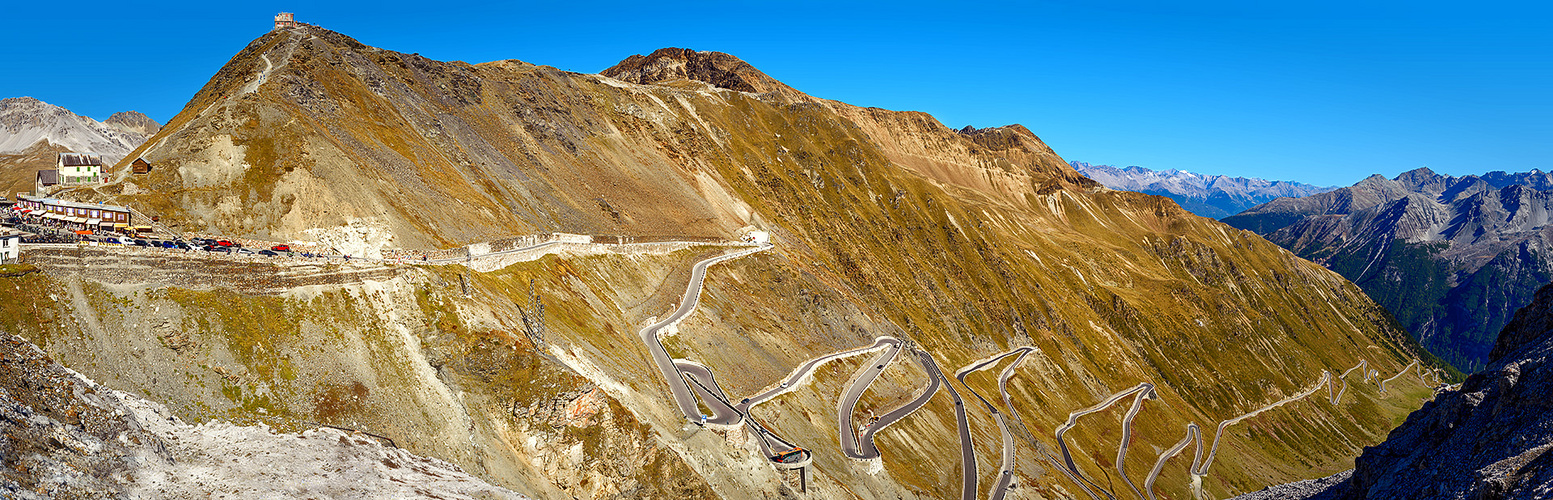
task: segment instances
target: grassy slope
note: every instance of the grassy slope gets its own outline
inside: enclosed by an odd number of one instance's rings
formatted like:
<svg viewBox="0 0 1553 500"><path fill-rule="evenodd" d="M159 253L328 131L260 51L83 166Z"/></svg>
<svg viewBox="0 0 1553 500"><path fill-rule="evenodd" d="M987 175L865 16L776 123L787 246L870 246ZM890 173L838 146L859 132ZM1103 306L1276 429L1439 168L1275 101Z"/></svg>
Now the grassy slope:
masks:
<svg viewBox="0 0 1553 500"><path fill-rule="evenodd" d="M1017 344L1037 345L1043 359L1013 385L1038 436L1052 430L1069 412L1143 380L1158 383L1163 399L1139 421L1140 450L1170 445L1188 420L1207 426L1300 390L1326 369L1346 369L1362 358L1392 373L1418 352L1386 314L1351 284L1252 235L1188 214L1163 198L1094 189L1035 138L1014 130L957 135L926 115L811 103L765 102L744 94L655 87L616 88L583 76L513 62L471 66L371 50L328 37L302 42L287 67L256 94L232 97L261 54L287 41L269 34L241 53L147 147L160 167L149 182L172 219L242 232L282 233L288 216L327 226L357 215L389 219L406 245L447 244L536 229L643 234L724 234L752 219L776 230L779 251L726 265L708 284L708 307L718 319L697 325L694 342L687 332L676 353L707 362L739 388L757 387L809 356L864 343L876 333L903 335L922 343L948 369ZM531 277L552 284L559 329L597 365L648 395L662 390L633 337L636 325L678 300L668 264L643 276L624 263L591 258L476 277L491 315L513 323L515 294ZM1313 404L1261 416L1276 438L1228 444L1208 483L1217 495L1340 469L1363 445L1379 441L1407 405L1357 402L1335 409ZM939 463L954 450L950 405L941 397L924 413L883 436L892 479L933 497L952 496L956 486L916 464ZM224 134L245 148L243 176L226 184L194 187L177 166L195 169L214 136ZM1082 427L1070 437L1092 462L1106 463L1115 438L1115 424ZM657 426L674 422L666 398L650 398L631 410ZM782 429L820 444L832 440L822 417L804 427ZM975 417L982 456L993 457L996 431L985 418ZM834 463L825 472L848 486L871 480ZM747 217L707 193L722 189L754 211ZM243 214L210 216L215 207L234 196ZM805 412L826 415L822 396L808 395ZM424 313L435 330L457 332L468 318L444 325ZM457 124L477 131L478 141L452 130ZM1161 488L1183 494L1179 475ZM371 319L347 315L337 323L351 326ZM1120 410L1089 418L1113 422ZM190 304L195 311L226 306ZM747 277L728 283L723 272Z"/></svg>

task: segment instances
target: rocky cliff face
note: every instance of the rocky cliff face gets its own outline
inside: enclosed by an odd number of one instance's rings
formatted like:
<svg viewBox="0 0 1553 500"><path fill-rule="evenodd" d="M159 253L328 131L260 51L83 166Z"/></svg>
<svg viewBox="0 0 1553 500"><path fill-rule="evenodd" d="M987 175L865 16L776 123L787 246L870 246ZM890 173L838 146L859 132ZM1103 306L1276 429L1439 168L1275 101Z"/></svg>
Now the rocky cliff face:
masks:
<svg viewBox="0 0 1553 500"><path fill-rule="evenodd" d="M1348 397L1293 400L1233 427L1223 437L1216 468L1194 482L1215 496L1337 470L1429 391L1406 380L1385 396L1365 382L1371 369L1392 374L1425 354L1352 284L1249 233L1189 214L1164 198L1105 189L1081 175L1024 126L949 129L927 114L866 108L788 93L730 55L672 50L622 63L607 76L574 74L512 60L470 65L375 49L321 28L267 33L234 57L178 116L136 152L159 166L149 174L98 191L107 200L154 206L164 222L206 232L282 240L360 239L376 248L425 249L545 232L729 240L747 225L770 231L777 247L709 270L699 309L663 341L670 356L705 364L732 398L764 391L810 359L896 336L928 352L947 371L1025 344L1039 348L1006 386L1028 432L1012 472L1024 491L1055 498L1142 482L1154 453L1178 443L1188 423L1211 426L1311 389L1325 371L1337 373ZM681 303L692 263L724 251L719 246L579 246L463 266L277 264L146 253L128 258L93 249L36 253L40 273L3 279L38 291L0 313L0 321L104 384L142 392L190 420L239 419L295 430L319 422L369 429L515 491L539 497L763 497L796 494L796 475L772 467L745 430L688 427L637 332ZM942 395L879 435L880 461L845 459L835 418L839 391L864 361L852 357L819 370L809 383L761 407L770 427L814 453L807 482L812 496L957 497L966 475L990 484L1003 475L989 466L961 472L957 406ZM1144 381L1158 393L1131 428L1132 463L1115 466L1122 411L1087 417L1063 442L1084 478L1119 478L1111 484L1075 483L1034 453L1059 448L1051 437L1072 413ZM924 367L894 362L862 398L858 412L892 410L927 387ZM999 427L978 409L967 421L968 448L985 463L1002 452ZM1180 456L1163 464L1156 492L1185 497L1194 480ZM532 332L533 292L546 306L543 333ZM968 380L982 394L999 394L996 380L980 374Z"/></svg>
<svg viewBox="0 0 1553 500"><path fill-rule="evenodd" d="M1073 161L1069 164L1079 172L1110 188L1169 197L1191 213L1210 218L1219 219L1240 213L1253 207L1281 197L1298 198L1330 191L1337 188L1316 186L1295 182L1215 175L1206 175L1177 170L1158 171L1136 166L1121 168Z"/></svg>
<svg viewBox="0 0 1553 500"><path fill-rule="evenodd" d="M18 154L40 145L61 147L73 152L101 154L106 162L118 161L139 145L157 129L155 122L141 114L133 112L117 113L106 123L75 114L63 108L46 103L30 97L0 99L0 154Z"/></svg>
<svg viewBox="0 0 1553 500"><path fill-rule="evenodd" d="M197 499L213 496L403 498L407 497L520 499L524 497L474 478L450 463L409 454L364 435L323 428L298 435L277 434L264 426L246 427L221 424L194 426L184 423L158 404L102 386L54 362L29 342L6 333L0 336L0 428L0 497L18 499L115 498Z"/></svg>
<svg viewBox="0 0 1553 500"><path fill-rule="evenodd" d="M1319 262L1351 279L1390 311L1430 350L1467 372L1483 367L1496 334L1517 308L1529 303L1535 290L1553 278L1553 264L1549 252L1550 239L1549 212L1553 207L1553 192L1538 189L1547 184L1547 174L1535 171L1517 174L1495 172L1482 176L1450 177L1419 169L1388 179L1375 175L1353 186L1306 198L1276 200L1225 220L1230 225L1256 231L1301 256Z"/></svg>

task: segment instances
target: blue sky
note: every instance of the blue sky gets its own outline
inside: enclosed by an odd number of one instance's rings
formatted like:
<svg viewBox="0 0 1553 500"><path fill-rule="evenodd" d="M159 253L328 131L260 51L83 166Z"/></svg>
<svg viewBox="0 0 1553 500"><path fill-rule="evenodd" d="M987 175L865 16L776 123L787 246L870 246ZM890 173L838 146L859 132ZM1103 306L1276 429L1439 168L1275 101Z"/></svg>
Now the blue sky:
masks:
<svg viewBox="0 0 1553 500"><path fill-rule="evenodd" d="M1389 176L1422 166L1450 174L1553 169L1553 8L1528 3L1332 2L1244 2L1076 1L956 4L949 2L636 2L434 3L388 0L369 3L253 2L225 4L177 3L149 6L118 2L31 2L6 8L13 19L0 34L0 97L30 95L100 120L118 110L137 109L164 123L236 52L269 29L274 12L283 11L375 46L441 59L477 62L512 58L591 74L633 54L671 46L728 52L806 93L860 105L929 112L951 127L1025 124L1068 160L1347 185L1375 172Z"/></svg>

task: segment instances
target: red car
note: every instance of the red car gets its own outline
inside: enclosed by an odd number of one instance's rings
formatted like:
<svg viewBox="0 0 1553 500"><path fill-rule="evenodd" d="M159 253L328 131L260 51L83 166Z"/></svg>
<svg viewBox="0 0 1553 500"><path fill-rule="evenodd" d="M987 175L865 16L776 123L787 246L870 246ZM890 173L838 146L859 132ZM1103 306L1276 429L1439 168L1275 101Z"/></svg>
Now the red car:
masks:
<svg viewBox="0 0 1553 500"><path fill-rule="evenodd" d="M233 243L227 240L220 240L216 242L216 244L223 247L229 247L233 246Z"/></svg>
<svg viewBox="0 0 1553 500"><path fill-rule="evenodd" d="M284 252L288 252L292 249L287 245L281 244L283 245L276 245L271 247L271 250L276 251Z"/></svg>

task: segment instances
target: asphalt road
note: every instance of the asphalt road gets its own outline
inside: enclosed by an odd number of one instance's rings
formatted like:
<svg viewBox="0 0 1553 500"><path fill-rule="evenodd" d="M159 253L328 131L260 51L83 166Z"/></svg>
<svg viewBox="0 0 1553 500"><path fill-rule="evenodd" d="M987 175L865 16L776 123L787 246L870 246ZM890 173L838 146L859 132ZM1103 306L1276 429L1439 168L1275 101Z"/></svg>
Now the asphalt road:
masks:
<svg viewBox="0 0 1553 500"><path fill-rule="evenodd" d="M1153 486L1168 460L1176 456L1195 440L1196 446L1194 459L1188 471L1193 477L1194 491L1200 491L1200 477L1195 474L1203 459L1203 449L1200 430L1196 423L1189 423L1186 425L1187 435L1175 445L1161 453L1153 468L1145 481L1145 491L1150 500L1155 500L1156 497L1153 492Z"/></svg>
<svg viewBox="0 0 1553 500"><path fill-rule="evenodd" d="M865 460L881 457L873 442L872 435L876 430L871 423L863 432L868 434L868 438L863 440L860 450L859 433L852 423L856 405L861 396L890 362L896 357L900 350L900 343L896 342L865 366L853 377L852 382L843 393L842 397L838 399L837 416L838 436L843 455L854 459ZM896 408L895 413L903 410Z"/></svg>
<svg viewBox="0 0 1553 500"><path fill-rule="evenodd" d="M1055 436L1065 464L1074 476L1084 480L1080 485L1093 497L1096 489L1112 499L1116 498L1109 491L1088 480L1077 467L1063 438L1064 434L1076 426L1078 418L1088 414L1104 410L1127 396L1142 392L1149 393L1154 393L1153 385L1145 382L1126 390L1114 394L1096 405L1070 413L1069 417L1066 423L1056 429ZM1124 440L1120 447L1123 451L1129 444ZM1130 429L1126 429L1123 434L1130 434ZM1094 490L1090 490L1091 486Z"/></svg>
<svg viewBox="0 0 1553 500"><path fill-rule="evenodd" d="M1401 377L1408 372L1408 370L1412 369L1416 366L1419 366L1418 360L1415 359L1408 365L1403 368L1394 376L1380 381L1378 390L1380 394L1384 394L1387 392L1386 388L1386 384L1391 381ZM1420 381L1424 380L1422 375L1420 372Z"/></svg>
<svg viewBox="0 0 1553 500"><path fill-rule="evenodd" d="M1115 464L1118 474L1141 500L1143 494L1127 475L1124 464L1127 453L1131 443L1133 421L1141 409L1144 401L1158 398L1157 393L1152 388L1148 390L1137 393L1131 406L1122 421L1122 437L1119 446Z"/></svg>
<svg viewBox="0 0 1553 500"><path fill-rule="evenodd" d="M954 401L959 435L961 446L962 468L962 500L975 500L978 492L978 475L976 461L973 446L973 440L970 430L964 402L948 379L942 372L929 354L920 350L915 352L928 372L930 377L941 381L948 391Z"/></svg>
<svg viewBox="0 0 1553 500"><path fill-rule="evenodd" d="M702 288L707 267L716 263L741 257L771 248L770 244L759 246L706 259L696 263L693 267L690 282L678 308L666 318L641 330L640 336L650 352L664 379L669 385L672 395L686 419L699 425L705 418L700 412L696 398L687 382L660 342L658 332L664 328L675 323L695 310L699 302L699 295ZM537 246L514 250L515 251L538 248Z"/></svg>
<svg viewBox="0 0 1553 500"><path fill-rule="evenodd" d="M1341 398L1348 388L1348 384L1346 377L1354 370L1363 368L1362 372L1365 376L1365 381L1370 380L1370 374L1367 368L1367 360L1361 359L1359 363L1352 368L1345 371L1338 377L1342 382L1342 388L1334 394L1332 392L1331 380L1329 379L1328 389L1329 393L1330 401L1333 405L1339 404Z"/></svg>
<svg viewBox="0 0 1553 500"><path fill-rule="evenodd" d="M1191 471L1194 494L1201 496L1201 479L1206 476L1214 460L1218 448L1226 429L1230 426L1269 410L1312 395L1324 385L1330 390L1331 372L1323 370L1321 379L1305 391L1231 419L1221 421L1217 428L1213 443L1200 468ZM1197 444L1201 447L1200 439Z"/></svg>
<svg viewBox="0 0 1553 500"><path fill-rule="evenodd" d="M736 408L745 413L755 406L786 392L794 390L801 385L802 381L821 365L831 361L862 354L872 351L893 346L898 350L900 341L892 337L882 336L875 339L874 343L869 346L843 351L815 358L796 368L787 379L771 389L741 401Z"/></svg>
<svg viewBox="0 0 1553 500"><path fill-rule="evenodd" d="M1004 414L966 382L966 377L971 373L994 366L1004 358L1017 354L1016 360L1003 371L999 379L999 388L1012 413L1011 400L1006 390L1007 379L1013 375L1013 369L1035 348L1028 346L1023 346L966 366L956 372L956 379L989 410L999 427L1002 440L1002 458L999 476L991 491L991 500L1002 500L1013 483L1015 462L1015 445L1014 438Z"/></svg>

